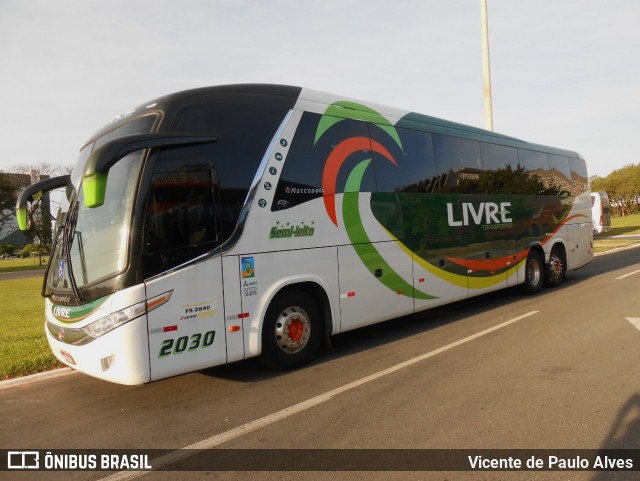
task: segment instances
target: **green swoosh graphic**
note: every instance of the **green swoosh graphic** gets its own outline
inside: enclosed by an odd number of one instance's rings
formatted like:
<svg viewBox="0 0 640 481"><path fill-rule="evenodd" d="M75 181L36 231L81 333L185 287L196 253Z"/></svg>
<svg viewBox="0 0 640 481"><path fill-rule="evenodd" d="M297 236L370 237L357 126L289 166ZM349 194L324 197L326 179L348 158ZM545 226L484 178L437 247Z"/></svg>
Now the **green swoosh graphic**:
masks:
<svg viewBox="0 0 640 481"><path fill-rule="evenodd" d="M370 240L363 225L359 208L359 190L364 173L372 160L368 159L360 162L351 172L347 180L346 191L343 195L343 214L344 224L349 238L358 256L368 270L374 275L376 269L382 269L384 274L376 278L389 289L399 294L417 299L426 300L437 299L437 297L427 294L416 289L402 278L384 259Z"/></svg>
<svg viewBox="0 0 640 481"><path fill-rule="evenodd" d="M388 119L374 110L361 104L345 101L340 101L334 103L327 108L320 121L317 128L314 143L315 144L329 128L346 118L367 121L377 124L381 128L395 141L398 146L402 149L402 143L396 130Z"/></svg>

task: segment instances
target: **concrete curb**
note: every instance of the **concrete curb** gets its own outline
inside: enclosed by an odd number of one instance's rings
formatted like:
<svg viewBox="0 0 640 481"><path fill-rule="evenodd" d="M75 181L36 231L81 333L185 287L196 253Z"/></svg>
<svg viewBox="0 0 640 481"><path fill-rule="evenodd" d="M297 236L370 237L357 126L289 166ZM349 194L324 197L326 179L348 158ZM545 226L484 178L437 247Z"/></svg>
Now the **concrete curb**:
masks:
<svg viewBox="0 0 640 481"><path fill-rule="evenodd" d="M39 373L31 375L0 381L0 390L11 388L21 385L48 379L52 379L74 373L76 371L70 368L61 368L53 370Z"/></svg>

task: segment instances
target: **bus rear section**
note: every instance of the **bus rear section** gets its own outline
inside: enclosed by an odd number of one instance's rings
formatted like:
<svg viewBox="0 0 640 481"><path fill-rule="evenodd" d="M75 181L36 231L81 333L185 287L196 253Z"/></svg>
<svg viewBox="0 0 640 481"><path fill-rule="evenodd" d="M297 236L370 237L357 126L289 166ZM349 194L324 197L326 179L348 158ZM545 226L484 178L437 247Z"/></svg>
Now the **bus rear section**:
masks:
<svg viewBox="0 0 640 481"><path fill-rule="evenodd" d="M610 204L607 192L591 192L592 210L593 234L599 234L607 232L611 229L611 223Z"/></svg>

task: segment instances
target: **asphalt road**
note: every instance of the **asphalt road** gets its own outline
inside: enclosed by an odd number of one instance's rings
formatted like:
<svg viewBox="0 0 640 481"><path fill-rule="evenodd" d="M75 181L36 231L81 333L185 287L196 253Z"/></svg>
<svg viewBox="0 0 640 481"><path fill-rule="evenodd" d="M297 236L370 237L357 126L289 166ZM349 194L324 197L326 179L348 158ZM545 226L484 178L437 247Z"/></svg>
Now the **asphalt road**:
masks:
<svg viewBox="0 0 640 481"><path fill-rule="evenodd" d="M5 279L12 279L30 277L37 277L35 276L43 277L45 270L44 266L43 268L34 269L30 270L17 271L7 272L0 272L0 280Z"/></svg>
<svg viewBox="0 0 640 481"><path fill-rule="evenodd" d="M636 248L597 257L589 266L570 274L562 287L527 298L512 289L430 311L415 318L395 320L335 337L333 351L324 351L313 365L288 373L272 373L251 360L136 387L113 385L77 373L0 390L1 449L177 449L187 447L235 449L332 449L336 448L417 449L451 448L476 450L491 449L640 449L640 249ZM351 479L381 480L554 479L571 480L638 479L640 473L572 471L562 472L259 472L204 472L54 473L0 473L0 479L125 479L156 480ZM296 462L297 451L282 451Z"/></svg>

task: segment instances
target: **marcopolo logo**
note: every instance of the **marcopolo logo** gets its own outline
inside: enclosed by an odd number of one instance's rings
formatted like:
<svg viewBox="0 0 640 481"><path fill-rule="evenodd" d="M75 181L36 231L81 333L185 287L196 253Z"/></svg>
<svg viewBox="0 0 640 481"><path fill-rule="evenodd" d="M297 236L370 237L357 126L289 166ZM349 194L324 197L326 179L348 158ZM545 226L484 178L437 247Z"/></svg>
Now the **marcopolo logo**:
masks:
<svg viewBox="0 0 640 481"><path fill-rule="evenodd" d="M457 227L473 225L482 226L483 230L495 230L511 228L513 220L509 217L511 204L510 202L503 202L498 204L493 202L482 202L476 206L472 203L462 203L461 208L454 211L454 205L451 203L447 203L447 211L448 225L452 227Z"/></svg>

